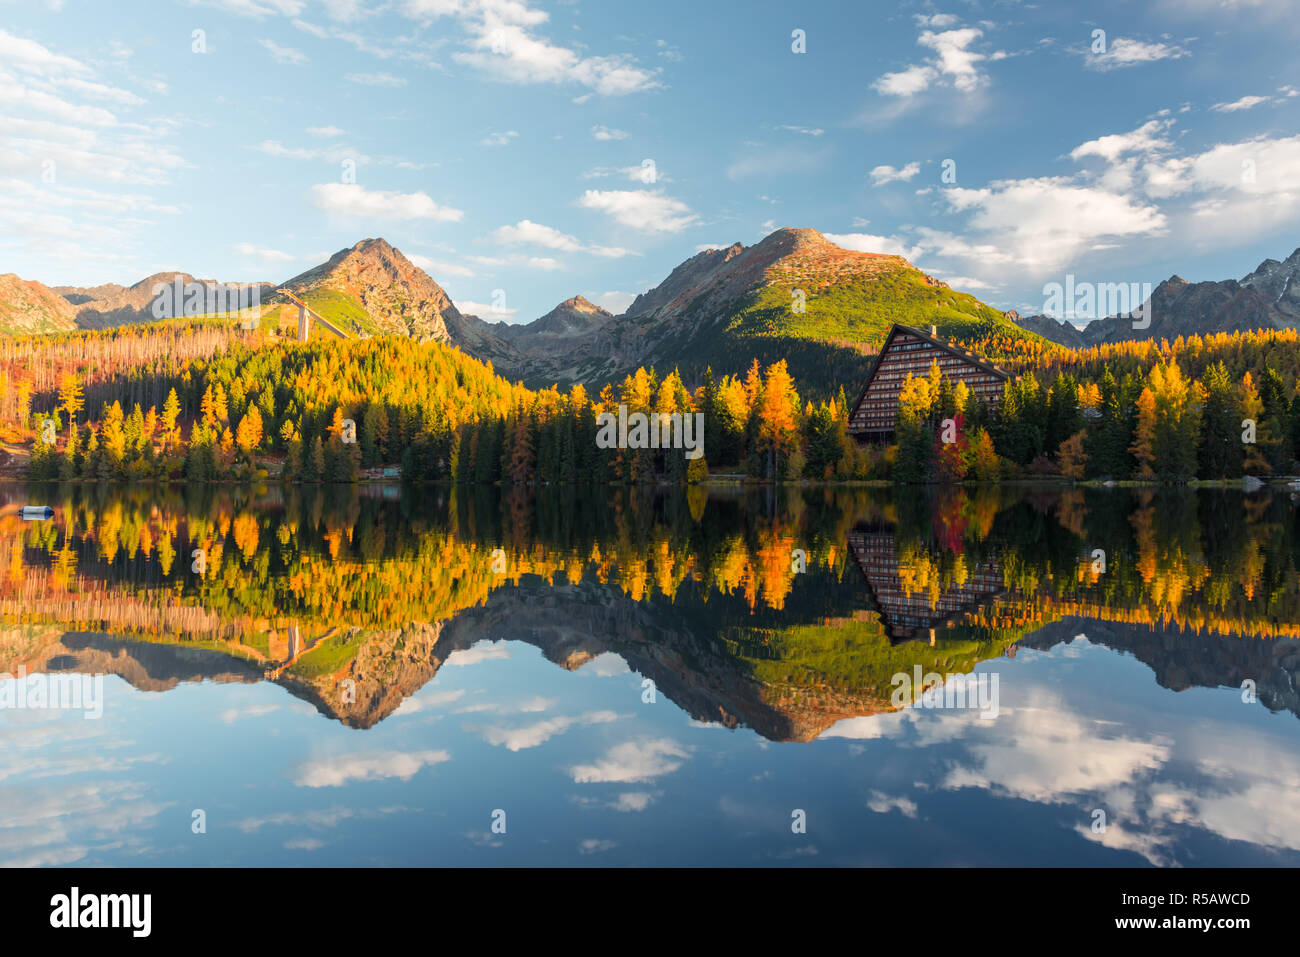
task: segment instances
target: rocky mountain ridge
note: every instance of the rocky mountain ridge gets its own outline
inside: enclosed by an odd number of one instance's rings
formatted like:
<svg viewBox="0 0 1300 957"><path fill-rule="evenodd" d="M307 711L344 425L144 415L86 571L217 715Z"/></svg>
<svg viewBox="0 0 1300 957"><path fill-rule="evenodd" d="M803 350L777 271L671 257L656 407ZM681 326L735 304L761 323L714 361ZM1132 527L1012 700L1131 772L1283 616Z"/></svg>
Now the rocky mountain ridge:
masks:
<svg viewBox="0 0 1300 957"><path fill-rule="evenodd" d="M1300 247L1284 260L1267 259L1240 280L1189 282L1176 274L1157 285L1143 306L1141 316L1151 316L1149 325L1136 324L1130 316L1111 316L1091 321L1081 328L1045 315L1013 318L1019 326L1058 343L1075 348L1125 341L1155 340L1226 332L1300 328Z"/></svg>

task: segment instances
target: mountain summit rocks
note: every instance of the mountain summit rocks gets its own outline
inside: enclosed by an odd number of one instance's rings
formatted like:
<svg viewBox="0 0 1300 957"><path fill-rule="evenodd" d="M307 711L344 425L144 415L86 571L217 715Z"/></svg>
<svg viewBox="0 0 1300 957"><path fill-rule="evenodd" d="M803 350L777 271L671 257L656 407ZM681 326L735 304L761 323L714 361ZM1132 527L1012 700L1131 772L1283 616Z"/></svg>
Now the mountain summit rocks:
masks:
<svg viewBox="0 0 1300 957"><path fill-rule="evenodd" d="M331 321L341 317L363 334L400 334L419 340L453 341L452 329L464 320L441 286L383 238L363 240L334 254L329 260L288 280L284 285Z"/></svg>
<svg viewBox="0 0 1300 957"><path fill-rule="evenodd" d="M1136 328L1130 317L1116 316L1093 320L1081 328L1063 324L1049 316L1017 317L1017 325L1064 345L1076 348L1121 341L1155 339L1175 340L1178 336L1300 327L1300 248L1284 260L1265 259L1256 270L1239 280L1190 282L1175 274L1158 285L1144 305L1152 319L1148 328Z"/></svg>

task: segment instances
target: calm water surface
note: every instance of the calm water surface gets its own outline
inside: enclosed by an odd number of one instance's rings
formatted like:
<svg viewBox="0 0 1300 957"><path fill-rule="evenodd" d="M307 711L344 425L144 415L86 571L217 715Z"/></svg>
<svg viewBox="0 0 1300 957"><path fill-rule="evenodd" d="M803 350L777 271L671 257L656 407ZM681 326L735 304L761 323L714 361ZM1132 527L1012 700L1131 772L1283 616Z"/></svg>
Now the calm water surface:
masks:
<svg viewBox="0 0 1300 957"><path fill-rule="evenodd" d="M0 700L0 863L12 865L1300 865L1300 551L1295 504L1287 494L1014 491L937 493L879 490L501 493L495 490L161 490L7 486L0 491L0 672ZM69 708L16 708L23 692L73 676L102 676L102 718ZM19 506L51 504L53 521L22 521ZM987 699L957 700L967 674ZM935 696L903 695L916 674Z"/></svg>

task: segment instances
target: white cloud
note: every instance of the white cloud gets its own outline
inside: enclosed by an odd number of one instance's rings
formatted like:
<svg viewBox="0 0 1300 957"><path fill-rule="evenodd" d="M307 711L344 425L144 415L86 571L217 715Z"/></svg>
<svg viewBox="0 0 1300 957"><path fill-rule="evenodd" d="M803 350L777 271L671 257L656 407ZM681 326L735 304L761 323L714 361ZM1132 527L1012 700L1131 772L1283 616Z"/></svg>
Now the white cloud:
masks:
<svg viewBox="0 0 1300 957"><path fill-rule="evenodd" d="M322 26L299 19L295 19L290 22L296 28L318 39L327 40L339 40L366 54L381 60L393 59L411 62L428 69L443 70L443 66L431 57L431 45L410 37L402 37L395 41L389 38L374 40L352 31L330 26Z"/></svg>
<svg viewBox="0 0 1300 957"><path fill-rule="evenodd" d="M395 778L404 781L408 780L422 769L450 760L450 754L444 750L425 750L412 752L387 751L354 753L304 762L296 771L294 783L300 786L316 788L343 786L353 781L372 780Z"/></svg>
<svg viewBox="0 0 1300 957"><path fill-rule="evenodd" d="M271 57L277 62L292 65L301 65L307 63L309 59L305 54L298 50L283 46L267 38L259 38L257 42L270 53Z"/></svg>
<svg viewBox="0 0 1300 957"><path fill-rule="evenodd" d="M576 251L582 249L583 245L577 238L550 227L525 219L512 226L502 226L492 232L491 239L496 242L504 244L533 244L564 251Z"/></svg>
<svg viewBox="0 0 1300 957"><path fill-rule="evenodd" d="M1085 58L1086 65L1094 70L1107 71L1167 59L1175 59L1189 55L1186 50L1178 46L1161 42L1149 43L1129 38L1120 37L1112 40L1104 53L1093 53L1090 49Z"/></svg>
<svg viewBox="0 0 1300 957"><path fill-rule="evenodd" d="M239 255L257 259L267 263L284 263L296 261L298 257L289 253L269 248L259 247L247 242L241 242L236 245L236 251Z"/></svg>
<svg viewBox="0 0 1300 957"><path fill-rule="evenodd" d="M623 225L649 232L678 232L696 223L698 218L685 203L665 195L661 191L639 190L587 190L579 200L579 204L585 208L597 210L607 214Z"/></svg>
<svg viewBox="0 0 1300 957"><path fill-rule="evenodd" d="M1257 137L1243 142L1218 144L1201 153L1154 160L1145 167L1147 193L1157 198L1177 197L1185 203L1173 232L1183 240L1224 242L1253 240L1279 230L1289 230L1300 215L1300 135L1284 138Z"/></svg>
<svg viewBox="0 0 1300 957"><path fill-rule="evenodd" d="M236 721L245 718L258 718L278 710L278 705L270 704L261 704L259 705L251 705L241 708L230 708L223 711L220 717L223 722L228 725L232 724Z"/></svg>
<svg viewBox="0 0 1300 957"><path fill-rule="evenodd" d="M914 161L907 164L901 169L896 169L889 165L878 165L869 172L874 187L878 187L894 181L909 181L919 173L921 166L919 162Z"/></svg>
<svg viewBox="0 0 1300 957"><path fill-rule="evenodd" d="M944 273L936 273L935 277L948 284L952 288L961 291L969 290L986 291L996 291L1002 287L973 277L959 276L951 276Z"/></svg>
<svg viewBox="0 0 1300 957"><path fill-rule="evenodd" d="M906 97L922 92L937 78L938 72L930 66L918 64L897 72L887 73L878 78L872 85L882 95Z"/></svg>
<svg viewBox="0 0 1300 957"><path fill-rule="evenodd" d="M1134 153L1148 154L1168 148L1171 144L1162 134L1171 125L1171 121L1158 119L1149 121L1136 129L1126 133L1106 135L1084 143L1072 150L1069 155L1076 160L1089 156L1096 156L1113 163L1125 154Z"/></svg>
<svg viewBox="0 0 1300 957"><path fill-rule="evenodd" d="M420 692L405 699L391 717L407 716L454 703L464 697L465 691L460 689L445 691L434 691ZM424 268L413 256L407 256L411 261Z"/></svg>
<svg viewBox="0 0 1300 957"><path fill-rule="evenodd" d="M672 178L668 175L652 161L648 159L639 164L622 167L595 167L581 174L584 179L594 179L615 176L626 179L632 182L647 185L673 182Z"/></svg>
<svg viewBox="0 0 1300 957"><path fill-rule="evenodd" d="M169 118L151 117L148 123L133 120L128 114L146 102L141 96L103 81L92 67L32 40L0 30L0 158L0 181L11 175L13 183L0 191L0 234L11 269L48 268L51 262L91 263L109 273L129 266L138 239L161 228L155 220L139 213L174 212L180 207L137 192L114 194L99 188L101 184L161 186L169 182L173 173L189 165L170 140L181 124Z"/></svg>
<svg viewBox="0 0 1300 957"><path fill-rule="evenodd" d="M371 163L371 158L348 147L335 145L322 148L310 147L289 147L276 140L265 140L250 148L267 155L300 160L325 160L332 163L339 163L345 160L351 160L359 166Z"/></svg>
<svg viewBox="0 0 1300 957"><path fill-rule="evenodd" d="M1106 135L1082 143L1068 154L1075 161L1101 160L1101 169L1089 168L1074 175L993 182L983 189L926 190L954 213L968 215L962 232L917 227L908 236L932 264L937 259L954 286L1000 288L992 269L1035 278L1067 268L1078 271L1089 259L1130 270L1145 254L1140 242L1158 239L1162 254L1264 239L1289 230L1300 216L1300 137L1260 137L1238 142L1218 143L1200 152L1180 152L1170 131L1175 121L1163 116L1126 132Z"/></svg>
<svg viewBox="0 0 1300 957"><path fill-rule="evenodd" d="M629 134L623 130L614 129L601 125L596 125L591 128L591 133L594 139L601 141L620 140L628 139Z"/></svg>
<svg viewBox="0 0 1300 957"><path fill-rule="evenodd" d="M918 808L914 801L905 797L891 797L883 792L872 789L866 806L875 813L888 813L893 810L897 810L907 817L915 819L918 815Z"/></svg>
<svg viewBox="0 0 1300 957"><path fill-rule="evenodd" d="M517 308L498 307L491 304L481 303L469 300L456 300L454 304L462 314L474 315L491 321L508 320L519 312ZM507 657L504 655L493 655L492 657ZM464 654L457 651L456 655Z"/></svg>
<svg viewBox="0 0 1300 957"><path fill-rule="evenodd" d="M611 258L615 259L630 256L639 255L641 254L623 247L598 245L593 244L587 247L587 251L594 255L604 258Z"/></svg>
<svg viewBox="0 0 1300 957"><path fill-rule="evenodd" d="M188 0L191 5L212 7L234 15L250 17L259 19L271 15L295 16L305 8L305 0Z"/></svg>
<svg viewBox="0 0 1300 957"><path fill-rule="evenodd" d="M336 137L344 134L346 131L340 128L330 125L331 126L313 127L307 127L306 132L311 135L326 138Z"/></svg>
<svg viewBox="0 0 1300 957"><path fill-rule="evenodd" d="M978 65L988 60L1000 60L1008 55L999 50L990 56L971 49L972 45L983 36L983 30L974 26L954 29L924 30L917 39L918 44L933 51L935 56L920 64L914 64L900 71L883 74L872 85L881 95L897 97L911 97L928 89L936 83L943 82L962 92L971 93L989 81ZM956 26L956 17L941 14L931 17L919 16L916 21L923 26L941 27Z"/></svg>
<svg viewBox="0 0 1300 957"><path fill-rule="evenodd" d="M655 798L652 794L644 792L626 792L618 795L616 801L611 805L613 809L622 812L637 812L644 811Z"/></svg>
<svg viewBox="0 0 1300 957"><path fill-rule="evenodd" d="M67 76L86 76L93 72L89 67L75 59L55 53L35 41L16 36L0 29L0 64L46 77Z"/></svg>
<svg viewBox="0 0 1300 957"><path fill-rule="evenodd" d="M504 660L510 657L508 647L504 641L497 642L485 640L477 643L468 649L454 651L445 659L444 666L453 667L471 666L489 660ZM478 304L467 302L465 306L478 307L468 310L476 314L486 311L513 314L514 310L494 310L489 306L485 307ZM458 303L457 308L462 309Z"/></svg>
<svg viewBox="0 0 1300 957"><path fill-rule="evenodd" d="M615 712L606 710L585 713L579 716L559 716L520 727L508 728L496 726L483 729L484 740L495 746L503 746L512 751L518 751L539 746L553 737L567 732L570 728L616 721L619 717Z"/></svg>
<svg viewBox="0 0 1300 957"><path fill-rule="evenodd" d="M310 188L314 204L319 208L334 214L380 220L405 220L426 219L459 222L463 215L461 210L441 206L423 192L410 193L370 190L356 184L329 183L316 185Z"/></svg>
<svg viewBox="0 0 1300 957"><path fill-rule="evenodd" d="M625 248L583 243L578 238L551 227L525 219L515 224L499 227L487 236L486 240L504 245L532 245L567 252L585 252L604 258L619 258L639 254ZM525 261L534 267L550 269L559 268L560 264L553 259L533 257ZM509 260L501 260L501 264Z"/></svg>
<svg viewBox="0 0 1300 957"><path fill-rule="evenodd" d="M143 98L131 92L104 84L75 77L68 77L57 81L58 86L64 89L78 92L88 96L111 101L123 106L133 106L140 105L146 102Z"/></svg>
<svg viewBox="0 0 1300 957"><path fill-rule="evenodd" d="M384 72L374 73L355 73L347 73L344 78L348 81L357 84L378 87L400 88L407 84L407 80Z"/></svg>
<svg viewBox="0 0 1300 957"><path fill-rule="evenodd" d="M119 126L118 118L114 113L101 107L82 103L74 103L46 90L23 84L12 78L0 73L0 105L31 112L43 120L59 122L74 126L107 128Z"/></svg>
<svg viewBox="0 0 1300 957"><path fill-rule="evenodd" d="M669 739L652 739L640 741L630 741L614 746L606 752L605 756L592 764L574 766L570 771L576 783L632 783L646 781L672 772L678 769L689 754L684 747Z"/></svg>
<svg viewBox="0 0 1300 957"><path fill-rule="evenodd" d="M287 850L301 850L310 852L320 849L326 845L321 839L303 837L297 838L284 842L283 847Z"/></svg>
<svg viewBox="0 0 1300 957"><path fill-rule="evenodd" d="M824 130L820 128L799 126L795 125L784 125L777 128L787 131L818 137L824 134Z"/></svg>
<svg viewBox="0 0 1300 957"><path fill-rule="evenodd" d="M407 254L407 258L414 264L435 278L442 276L451 276L461 278L471 278L475 276L475 272L468 267L462 265L437 261L433 260L428 257L418 254Z"/></svg>
<svg viewBox="0 0 1300 957"><path fill-rule="evenodd" d="M326 9L327 14L331 19L342 22L351 22L359 19L364 12L363 7L363 0L321 0Z"/></svg>
<svg viewBox="0 0 1300 957"><path fill-rule="evenodd" d="M932 49L938 54L937 70L942 74L952 78L953 85L959 90L966 92L976 89L985 79L976 68L977 64L986 59L985 55L976 53L967 48L984 33L978 28L966 27L937 33L930 31L923 32L917 42Z"/></svg>
<svg viewBox="0 0 1300 957"><path fill-rule="evenodd" d="M491 146L507 146L511 141L519 136L519 132L512 130L507 131L490 133L480 141L480 145Z"/></svg>
<svg viewBox="0 0 1300 957"><path fill-rule="evenodd" d="M921 252L919 247L911 246L897 237L890 237L861 233L833 234L827 233L825 238L842 248L862 252L901 256L913 261Z"/></svg>
<svg viewBox="0 0 1300 957"><path fill-rule="evenodd" d="M657 88L659 70L645 70L629 57L613 55L586 56L535 34L533 30L549 21L549 13L530 7L527 0L407 0L399 7L406 16L426 22L443 17L456 17L466 32L465 49L453 54L455 61L474 67L503 82L526 84L551 83L574 83L605 95L621 95Z"/></svg>
<svg viewBox="0 0 1300 957"><path fill-rule="evenodd" d="M919 26L936 29L944 29L955 26L960 22L958 16L951 14L939 14L927 15L921 14L915 16L914 19Z"/></svg>
<svg viewBox="0 0 1300 957"><path fill-rule="evenodd" d="M615 315L620 315L629 307L636 297L633 293L618 291L609 291L597 294L590 294L586 296L590 301Z"/></svg>
<svg viewBox="0 0 1300 957"><path fill-rule="evenodd" d="M1258 105L1269 102L1272 97L1257 95L1246 95L1234 101L1217 103L1211 106L1211 110L1224 113L1248 110Z"/></svg>
<svg viewBox="0 0 1300 957"><path fill-rule="evenodd" d="M1020 265L1048 269L1065 264L1107 239L1162 234L1168 222L1158 207L1137 197L1096 186L1082 185L1063 177L1043 177L1019 180L997 181L982 189L951 188L938 193L953 211L971 213L968 225L978 233L990 234Z"/></svg>

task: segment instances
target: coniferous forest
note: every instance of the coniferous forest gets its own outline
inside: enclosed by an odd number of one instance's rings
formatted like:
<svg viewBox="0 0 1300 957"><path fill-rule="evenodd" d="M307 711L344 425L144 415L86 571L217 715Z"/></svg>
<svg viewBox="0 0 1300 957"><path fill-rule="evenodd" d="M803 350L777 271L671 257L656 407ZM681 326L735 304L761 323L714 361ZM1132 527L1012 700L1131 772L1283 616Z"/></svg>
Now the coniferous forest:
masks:
<svg viewBox="0 0 1300 957"><path fill-rule="evenodd" d="M394 337L297 344L200 321L4 341L0 361L0 425L12 458L32 479L201 482L277 478L294 482L350 482L399 470L405 480L507 485L570 483L690 483L713 475L762 481L987 482L1026 478L1174 483L1289 474L1300 438L1300 344L1294 331L1222 334L1163 342L1129 342L1078 350L1023 338L988 337L964 343L1015 374L993 408L933 367L928 375L908 379L900 396L898 427L891 443L861 446L846 435L847 418L861 382L802 391L783 361L717 374L709 367L693 382L674 370L640 369L600 388L528 389L452 347ZM704 455L690 460L677 448L600 448L597 417L623 406L629 413L703 414Z"/></svg>

